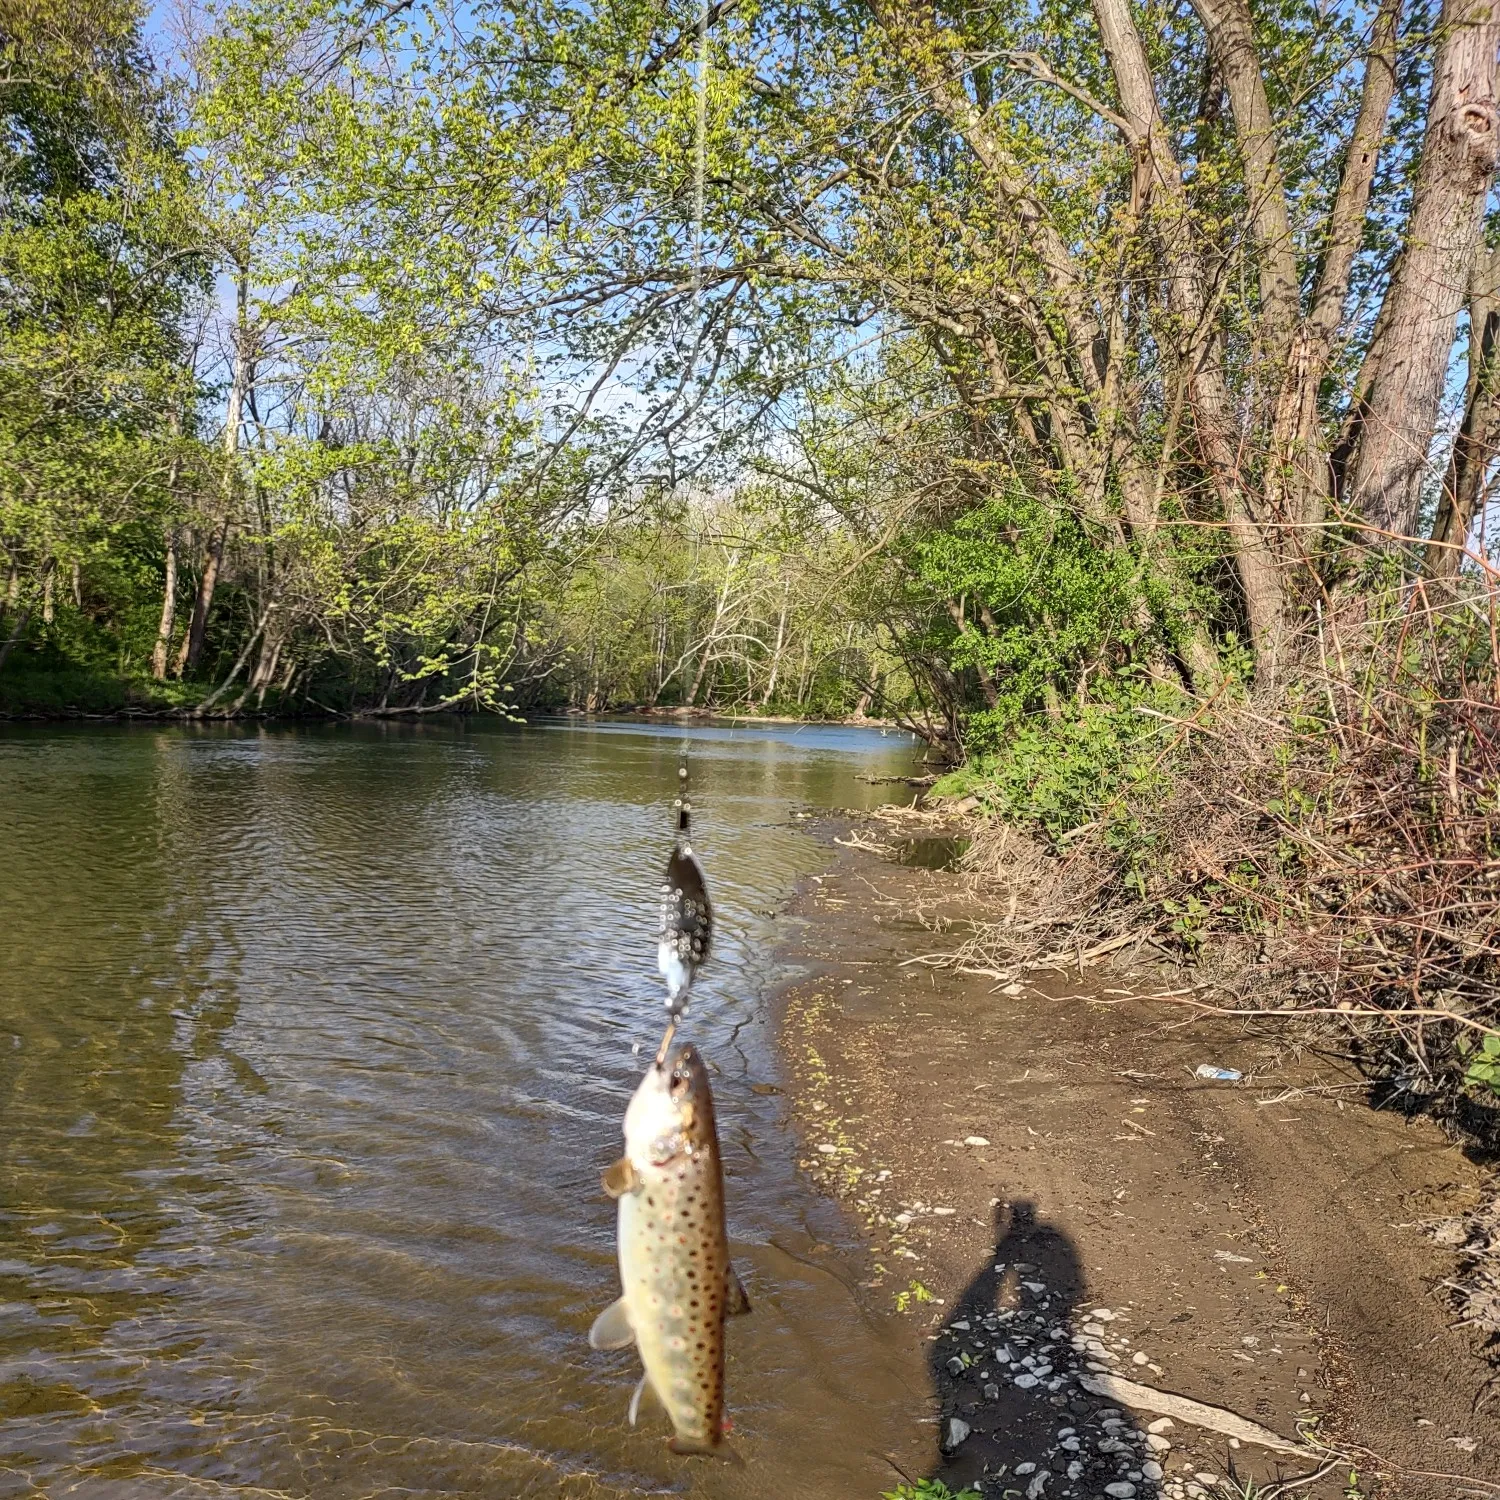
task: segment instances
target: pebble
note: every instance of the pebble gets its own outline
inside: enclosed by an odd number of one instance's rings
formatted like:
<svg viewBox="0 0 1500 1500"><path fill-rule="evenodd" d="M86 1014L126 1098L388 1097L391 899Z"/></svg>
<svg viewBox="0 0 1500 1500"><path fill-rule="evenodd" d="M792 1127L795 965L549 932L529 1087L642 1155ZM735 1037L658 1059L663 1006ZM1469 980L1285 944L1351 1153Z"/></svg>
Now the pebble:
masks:
<svg viewBox="0 0 1500 1500"><path fill-rule="evenodd" d="M1143 1463L1141 1472L1146 1479L1152 1481L1160 1481L1164 1475L1164 1471L1161 1465L1149 1460Z"/></svg>
<svg viewBox="0 0 1500 1500"><path fill-rule="evenodd" d="M977 1135L972 1135L965 1138L964 1145L970 1147L985 1147L990 1145L990 1141L985 1137Z"/></svg>
<svg viewBox="0 0 1500 1500"><path fill-rule="evenodd" d="M1000 1393L1000 1389L997 1384L991 1383L983 1386L983 1395L986 1400L994 1401L999 1399Z"/></svg>
<svg viewBox="0 0 1500 1500"><path fill-rule="evenodd" d="M1018 1476L1024 1475L1032 1473L1036 1470L1037 1465L1032 1462L1018 1464L1015 1468L1014 1473Z"/></svg>
<svg viewBox="0 0 1500 1500"><path fill-rule="evenodd" d="M1174 1421L1169 1417L1161 1417L1149 1423L1146 1429L1148 1433L1159 1434L1173 1429L1175 1425Z"/></svg>
<svg viewBox="0 0 1500 1500"><path fill-rule="evenodd" d="M972 1430L969 1424L956 1417L949 1417L942 1446L945 1452L953 1452L966 1441Z"/></svg>
<svg viewBox="0 0 1500 1500"><path fill-rule="evenodd" d="M1199 1484L1210 1487L1219 1484L1219 1475L1208 1471L1198 1471L1194 1473L1194 1478Z"/></svg>
<svg viewBox="0 0 1500 1500"><path fill-rule="evenodd" d="M1146 1442L1153 1451L1160 1453L1165 1453L1170 1449L1171 1445L1170 1441L1160 1434L1153 1432L1148 1434Z"/></svg>
<svg viewBox="0 0 1500 1500"><path fill-rule="evenodd" d="M817 1147L818 1152L825 1154L836 1154L838 1149L836 1145L831 1143L820 1143Z"/></svg>
<svg viewBox="0 0 1500 1500"><path fill-rule="evenodd" d="M961 1359L957 1357L953 1357L948 1360L946 1366L948 1372L950 1376L957 1377L963 1374L966 1367Z"/></svg>
<svg viewBox="0 0 1500 1500"><path fill-rule="evenodd" d="M1066 1471L1067 1477L1070 1481L1075 1481L1083 1474L1084 1466L1080 1460L1074 1460L1068 1463Z"/></svg>
<svg viewBox="0 0 1500 1500"><path fill-rule="evenodd" d="M1105 1486L1104 1493L1116 1500L1132 1500L1137 1493L1135 1485L1127 1481L1118 1481Z"/></svg>
<svg viewBox="0 0 1500 1500"><path fill-rule="evenodd" d="M1142 1351L1137 1351L1132 1357L1132 1363L1138 1366L1145 1366L1148 1362L1148 1355Z"/></svg>
<svg viewBox="0 0 1500 1500"><path fill-rule="evenodd" d="M1015 1377L1014 1383L1018 1388L1025 1389L1033 1388L1039 1384L1038 1377L1028 1372L1019 1375Z"/></svg>

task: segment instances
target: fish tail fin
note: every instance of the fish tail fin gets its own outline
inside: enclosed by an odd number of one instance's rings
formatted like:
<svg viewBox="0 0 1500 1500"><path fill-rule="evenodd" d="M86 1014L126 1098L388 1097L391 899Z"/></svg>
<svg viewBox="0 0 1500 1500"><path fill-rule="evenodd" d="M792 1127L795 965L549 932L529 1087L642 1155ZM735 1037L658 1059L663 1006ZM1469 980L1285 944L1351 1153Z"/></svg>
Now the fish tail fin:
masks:
<svg viewBox="0 0 1500 1500"><path fill-rule="evenodd" d="M701 1439L675 1436L668 1441L668 1449L679 1456L709 1457L727 1461L739 1468L746 1467L744 1460L731 1444L721 1437L716 1443Z"/></svg>

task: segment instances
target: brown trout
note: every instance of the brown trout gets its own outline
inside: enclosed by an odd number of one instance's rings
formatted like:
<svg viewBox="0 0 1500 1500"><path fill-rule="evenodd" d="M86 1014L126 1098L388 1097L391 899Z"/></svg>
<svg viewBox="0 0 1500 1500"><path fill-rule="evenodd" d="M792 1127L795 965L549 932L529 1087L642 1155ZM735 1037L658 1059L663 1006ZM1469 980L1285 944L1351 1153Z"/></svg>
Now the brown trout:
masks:
<svg viewBox="0 0 1500 1500"><path fill-rule="evenodd" d="M736 1457L724 1439L725 1317L749 1311L748 1300L729 1260L721 1166L712 1097L705 1066L694 1046L684 1045L668 1063L653 1064L630 1101L624 1121L625 1155L603 1174L604 1189L618 1200L618 1249L622 1295L595 1320L588 1339L595 1349L616 1349L635 1343L645 1370L630 1403L629 1420L635 1425L643 1392L652 1391L666 1410L676 1433L668 1445L677 1453Z"/></svg>

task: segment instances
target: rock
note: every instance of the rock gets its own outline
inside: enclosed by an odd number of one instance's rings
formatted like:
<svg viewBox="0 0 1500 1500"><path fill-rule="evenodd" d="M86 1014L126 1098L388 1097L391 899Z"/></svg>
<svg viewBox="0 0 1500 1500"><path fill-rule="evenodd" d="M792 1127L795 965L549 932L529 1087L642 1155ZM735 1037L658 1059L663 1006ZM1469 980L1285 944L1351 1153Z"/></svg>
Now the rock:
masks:
<svg viewBox="0 0 1500 1500"><path fill-rule="evenodd" d="M991 1401L999 1400L1000 1392L1000 1388L997 1384L992 1383L984 1385L982 1393L985 1399Z"/></svg>
<svg viewBox="0 0 1500 1500"><path fill-rule="evenodd" d="M962 1375L966 1367L962 1359L955 1357L949 1359L946 1364L947 1371L952 1376L957 1377Z"/></svg>
<svg viewBox="0 0 1500 1500"><path fill-rule="evenodd" d="M1132 1363L1138 1366L1145 1366L1148 1362L1148 1355L1142 1351L1137 1351L1132 1357Z"/></svg>
<svg viewBox="0 0 1500 1500"><path fill-rule="evenodd" d="M1097 1444L1097 1451L1104 1454L1113 1454L1128 1450L1126 1444L1113 1436L1102 1438Z"/></svg>
<svg viewBox="0 0 1500 1500"><path fill-rule="evenodd" d="M838 1147L832 1143L819 1143L817 1149L820 1153L831 1155L837 1153Z"/></svg>
<svg viewBox="0 0 1500 1500"><path fill-rule="evenodd" d="M1050 1471L1043 1471L1038 1473L1031 1479L1026 1491L1027 1500L1038 1500L1051 1476Z"/></svg>
<svg viewBox="0 0 1500 1500"><path fill-rule="evenodd" d="M1037 1466L1034 1462L1027 1462L1016 1465L1014 1472L1017 1476L1026 1475L1032 1473L1036 1470Z"/></svg>
<svg viewBox="0 0 1500 1500"><path fill-rule="evenodd" d="M1164 1475L1163 1467L1153 1460L1149 1460L1142 1464L1142 1474L1145 1479L1153 1481L1160 1481Z"/></svg>
<svg viewBox="0 0 1500 1500"><path fill-rule="evenodd" d="M969 1424L956 1417L950 1417L947 1422L941 1447L945 1453L953 1453L969 1438L972 1430Z"/></svg>
<svg viewBox="0 0 1500 1500"><path fill-rule="evenodd" d="M1067 1466L1066 1472L1067 1478L1071 1481L1075 1481L1083 1474L1084 1466L1080 1460L1072 1460Z"/></svg>
<svg viewBox="0 0 1500 1500"><path fill-rule="evenodd" d="M1174 1421L1169 1417L1161 1417L1147 1424L1147 1433L1159 1434L1173 1429L1175 1425Z"/></svg>
<svg viewBox="0 0 1500 1500"><path fill-rule="evenodd" d="M964 1332L969 1332L971 1328L971 1324L967 1321L956 1321L949 1325L952 1330Z"/></svg>
<svg viewBox="0 0 1500 1500"><path fill-rule="evenodd" d="M1136 1486L1128 1481L1118 1481L1105 1486L1104 1493L1116 1500L1132 1500L1137 1493Z"/></svg>
<svg viewBox="0 0 1500 1500"><path fill-rule="evenodd" d="M1014 1383L1017 1387L1023 1389L1031 1389L1039 1384L1038 1377L1028 1372L1015 1376Z"/></svg>
<svg viewBox="0 0 1500 1500"><path fill-rule="evenodd" d="M1022 1284L1026 1289L1039 1296L1046 1292L1047 1289L1045 1283L1033 1281L1025 1281Z"/></svg>
<svg viewBox="0 0 1500 1500"><path fill-rule="evenodd" d="M1093 1311L1090 1316L1097 1321L1102 1322L1111 1322L1116 1320L1117 1314L1106 1308L1098 1308Z"/></svg>
<svg viewBox="0 0 1500 1500"><path fill-rule="evenodd" d="M1060 1446L1066 1451L1072 1453L1076 1453L1080 1451L1081 1444L1079 1439L1075 1436L1070 1436L1061 1439Z"/></svg>
<svg viewBox="0 0 1500 1500"><path fill-rule="evenodd" d="M1194 1473L1194 1479L1200 1484L1207 1487L1216 1486L1219 1482L1219 1475L1208 1471L1199 1471Z"/></svg>
<svg viewBox="0 0 1500 1500"><path fill-rule="evenodd" d="M990 1145L990 1141L985 1137L976 1135L972 1135L964 1138L964 1145L970 1147L985 1147Z"/></svg>
<svg viewBox="0 0 1500 1500"><path fill-rule="evenodd" d="M1093 1322L1084 1324L1081 1330L1082 1334L1093 1339L1102 1339L1105 1335L1105 1330L1103 1326Z"/></svg>

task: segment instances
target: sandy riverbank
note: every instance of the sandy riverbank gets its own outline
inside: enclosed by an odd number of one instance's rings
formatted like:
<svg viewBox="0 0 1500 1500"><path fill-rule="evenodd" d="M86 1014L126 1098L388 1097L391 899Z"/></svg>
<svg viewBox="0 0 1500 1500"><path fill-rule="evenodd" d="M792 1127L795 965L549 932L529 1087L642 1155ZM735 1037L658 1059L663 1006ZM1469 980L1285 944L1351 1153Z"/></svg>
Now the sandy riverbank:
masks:
<svg viewBox="0 0 1500 1500"><path fill-rule="evenodd" d="M1357 1079L1339 1060L1295 1052L1240 1023L1198 1021L1122 991L1150 992L1150 979L1007 985L909 962L951 945L976 912L961 878L846 849L795 905L805 924L793 953L810 975L785 994L782 1035L805 1166L861 1223L869 1239L870 1299L906 1320L930 1370L930 1401L887 1440L893 1472L981 1485L985 1497L1219 1497L1231 1475L1267 1483L1328 1470L1293 1493L1319 1500L1500 1497L1500 1400L1484 1405L1493 1368L1469 1331L1455 1327L1441 1288L1455 1264L1418 1226L1476 1200L1484 1174L1432 1126L1369 1109ZM1233 1413L1291 1442L1309 1433L1345 1457L1277 1451L1162 1413L1162 1396L1122 1400L1119 1378ZM1203 1061L1241 1070L1240 1084L1207 1083L1192 1076Z"/></svg>

